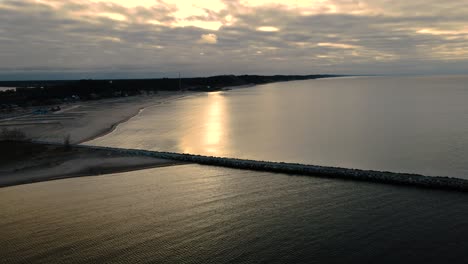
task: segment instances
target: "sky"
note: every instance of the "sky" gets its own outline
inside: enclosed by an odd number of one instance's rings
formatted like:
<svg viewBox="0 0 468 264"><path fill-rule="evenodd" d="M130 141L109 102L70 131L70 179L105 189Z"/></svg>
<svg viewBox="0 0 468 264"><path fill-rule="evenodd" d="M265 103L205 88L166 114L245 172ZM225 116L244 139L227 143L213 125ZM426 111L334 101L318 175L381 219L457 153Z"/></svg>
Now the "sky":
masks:
<svg viewBox="0 0 468 264"><path fill-rule="evenodd" d="M468 0L287 0L44 0L0 0L0 80L10 79L125 78L176 77L180 71L183 76L209 76L221 74L457 74L468 73Z"/></svg>

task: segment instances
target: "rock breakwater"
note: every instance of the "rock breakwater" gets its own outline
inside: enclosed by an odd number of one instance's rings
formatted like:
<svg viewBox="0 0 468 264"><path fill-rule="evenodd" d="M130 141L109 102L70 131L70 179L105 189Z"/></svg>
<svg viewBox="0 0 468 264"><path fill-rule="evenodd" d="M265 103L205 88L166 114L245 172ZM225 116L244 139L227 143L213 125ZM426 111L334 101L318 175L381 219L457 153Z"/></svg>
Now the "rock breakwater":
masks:
<svg viewBox="0 0 468 264"><path fill-rule="evenodd" d="M83 145L76 145L76 147L100 149L110 150L129 155L145 156L164 159L169 159L178 161L240 169L261 171L290 174L313 176L317 177L336 178L348 180L353 180L392 184L412 186L427 188L452 190L463 191L468 191L468 180L456 178L428 176L414 174L354 169L290 163L250 160L242 159L219 157L177 153L153 151L134 149L125 149Z"/></svg>

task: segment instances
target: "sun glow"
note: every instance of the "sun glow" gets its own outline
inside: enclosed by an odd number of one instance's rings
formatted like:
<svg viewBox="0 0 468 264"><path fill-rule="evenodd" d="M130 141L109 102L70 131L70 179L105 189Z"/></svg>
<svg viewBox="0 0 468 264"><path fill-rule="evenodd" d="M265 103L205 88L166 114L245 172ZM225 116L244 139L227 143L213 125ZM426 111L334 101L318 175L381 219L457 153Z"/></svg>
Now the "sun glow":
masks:
<svg viewBox="0 0 468 264"><path fill-rule="evenodd" d="M287 2L276 0L242 0L238 2L234 1L230 2L221 0L137 0L133 1L121 0L83 0L83 6L94 7L87 10L70 10L71 13L78 17L82 17L83 14L89 17L104 17L118 21L137 20L141 23L163 25L173 27L196 27L213 31L217 31L223 26L230 26L235 24L237 20L236 15L237 12L252 12L254 8L263 7L278 7L288 10L294 10L303 15L343 13L366 13L370 7L364 3L347 3L341 4L335 0L298 0ZM134 16L131 14L138 14L142 8L149 12L153 12L159 10L164 11L166 16L173 19L160 22L157 18L144 16L140 18ZM38 3L45 4L56 9L65 6L66 1L50 0L33 0ZM274 32L279 31L278 28L270 26L260 26L257 31Z"/></svg>
<svg viewBox="0 0 468 264"><path fill-rule="evenodd" d="M225 116L225 111L224 107L225 105L224 98L219 92L209 93L210 100L210 104L207 109L205 123L205 135L203 141L205 147L205 151L213 155L219 155L219 145L221 141L224 131L225 124L224 123Z"/></svg>
<svg viewBox="0 0 468 264"><path fill-rule="evenodd" d="M229 14L227 2L220 0L186 0L182 1L174 0L142 0L138 1L116 0L88 0L94 3L99 3L109 5L117 5L125 8L132 9L143 7L146 8L158 8L161 6L170 6L173 10L171 14L175 19L170 26L179 27L185 27L192 26L215 31L219 30L223 25L227 26L235 24L235 20L233 14ZM368 7L361 3L347 4L343 6L336 4L336 1L330 0L297 0L285 3L284 1L274 0L240 0L242 1L230 3L238 9L241 10L247 10L251 8L277 6L289 10L296 10L304 15L308 15L324 13L338 13L342 12L347 13L365 13ZM279 30L274 27L264 26L257 30L261 31L274 32ZM120 20L115 17L109 17L113 19ZM45 0L36 0L40 2ZM221 14L223 12L228 14Z"/></svg>

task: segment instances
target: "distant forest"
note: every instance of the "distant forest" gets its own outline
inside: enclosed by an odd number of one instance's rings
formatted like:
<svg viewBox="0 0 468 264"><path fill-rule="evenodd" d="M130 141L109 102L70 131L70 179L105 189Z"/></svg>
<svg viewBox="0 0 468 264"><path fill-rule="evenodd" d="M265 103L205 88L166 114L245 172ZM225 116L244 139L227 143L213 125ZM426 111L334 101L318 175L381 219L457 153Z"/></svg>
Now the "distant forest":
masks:
<svg viewBox="0 0 468 264"><path fill-rule="evenodd" d="M0 92L0 105L3 110L7 108L59 104L65 102L81 100L97 100L95 99L129 96L148 93L156 93L159 91L176 91L180 90L185 91L214 91L231 86L235 86L253 84L262 84L274 82L313 79L331 77L340 77L337 75L276 75L272 76L244 75L237 76L231 75L190 78L134 79L104 80L78 80L56 81L0 81L0 87L17 87L16 91L10 90Z"/></svg>

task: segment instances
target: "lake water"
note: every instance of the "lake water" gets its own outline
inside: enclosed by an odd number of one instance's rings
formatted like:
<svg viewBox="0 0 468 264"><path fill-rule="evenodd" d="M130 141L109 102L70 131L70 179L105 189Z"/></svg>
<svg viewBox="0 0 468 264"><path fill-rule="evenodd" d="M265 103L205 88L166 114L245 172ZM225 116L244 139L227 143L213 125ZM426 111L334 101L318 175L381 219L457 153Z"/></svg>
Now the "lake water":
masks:
<svg viewBox="0 0 468 264"><path fill-rule="evenodd" d="M88 143L98 145L156 150L263 160L306 163L316 165L415 173L468 178L468 76L432 76L428 77L375 77L341 78L276 83L223 92L203 93L146 109L140 115L121 125L113 133Z"/></svg>
<svg viewBox="0 0 468 264"><path fill-rule="evenodd" d="M189 164L183 165L92 177L68 179L10 187L0 189L0 263L468 263L467 246L464 241L468 234L468 196L464 193L430 190L380 184L239 170ZM299 162L324 165L463 176L467 175L468 109L468 77L411 77L399 78L382 77L378 78L350 78L278 83L224 92L204 93L149 108L105 137L94 140L92 144L258 159Z"/></svg>
<svg viewBox="0 0 468 264"><path fill-rule="evenodd" d="M69 179L24 185L0 189L0 263L468 263L466 239L468 235L468 196L463 193L438 191L369 183L246 171L196 165L184 165L109 175Z"/></svg>

